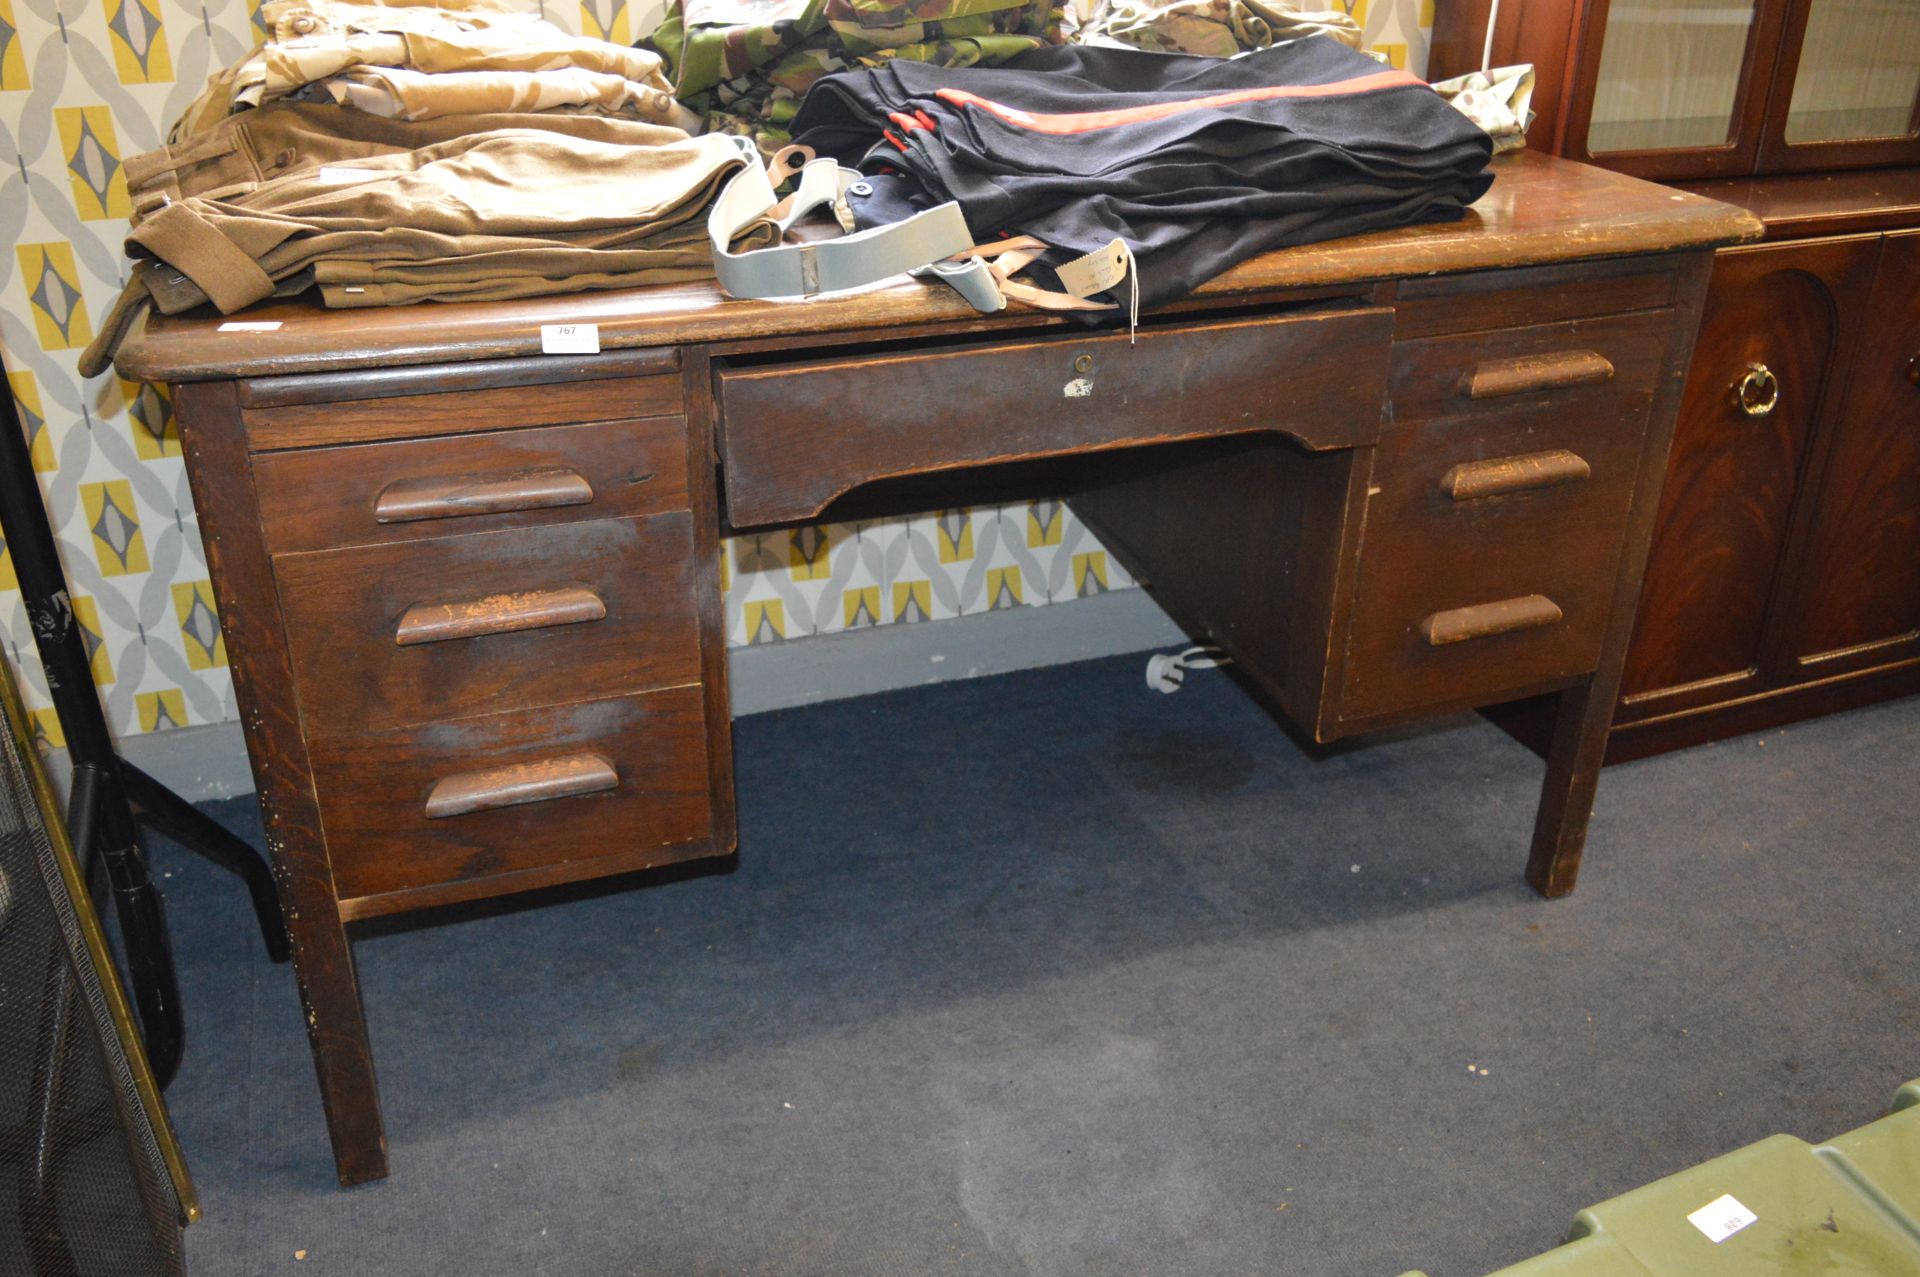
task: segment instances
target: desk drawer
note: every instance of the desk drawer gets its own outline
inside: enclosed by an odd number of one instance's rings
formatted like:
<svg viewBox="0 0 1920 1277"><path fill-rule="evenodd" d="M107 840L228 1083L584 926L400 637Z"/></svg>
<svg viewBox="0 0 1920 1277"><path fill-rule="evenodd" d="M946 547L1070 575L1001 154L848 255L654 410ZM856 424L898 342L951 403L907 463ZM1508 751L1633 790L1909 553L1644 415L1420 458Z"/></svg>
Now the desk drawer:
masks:
<svg viewBox="0 0 1920 1277"><path fill-rule="evenodd" d="M1672 323L1671 311L1661 311L1405 342L1394 349L1392 379L1393 417L1398 421L1529 408L1544 414L1576 413L1626 397L1649 404L1661 368Z"/></svg>
<svg viewBox="0 0 1920 1277"><path fill-rule="evenodd" d="M1390 310L1348 307L1142 329L1134 345L1125 331L1050 334L1011 341L800 362L725 365L715 375L730 521L743 527L811 518L842 494L872 479L1079 452L1268 430L1291 434L1314 450L1372 443L1380 431L1392 318Z"/></svg>
<svg viewBox="0 0 1920 1277"><path fill-rule="evenodd" d="M1494 701L1503 693L1589 672L1596 667L1616 584L1618 563L1647 426L1649 397L1615 388L1611 397L1565 413L1516 408L1393 426L1377 460L1356 584L1338 716L1349 721L1469 698Z"/></svg>
<svg viewBox="0 0 1920 1277"><path fill-rule="evenodd" d="M692 516L683 511L642 518L599 520L329 551L282 555L274 559L298 700L307 732L318 734L377 730L451 717L554 704L572 699L697 681L700 676L695 540Z"/></svg>
<svg viewBox="0 0 1920 1277"><path fill-rule="evenodd" d="M252 461L269 550L276 554L427 538L541 524L644 514L688 506L687 429L683 418L669 417L493 432L456 437L361 444L260 454Z"/></svg>
<svg viewBox="0 0 1920 1277"><path fill-rule="evenodd" d="M393 732L319 737L308 744L315 786L338 892L344 900L405 892L415 896L390 903L396 909L725 853L714 837L702 688L696 685L640 695L421 725ZM347 904L350 917L389 911L376 903Z"/></svg>

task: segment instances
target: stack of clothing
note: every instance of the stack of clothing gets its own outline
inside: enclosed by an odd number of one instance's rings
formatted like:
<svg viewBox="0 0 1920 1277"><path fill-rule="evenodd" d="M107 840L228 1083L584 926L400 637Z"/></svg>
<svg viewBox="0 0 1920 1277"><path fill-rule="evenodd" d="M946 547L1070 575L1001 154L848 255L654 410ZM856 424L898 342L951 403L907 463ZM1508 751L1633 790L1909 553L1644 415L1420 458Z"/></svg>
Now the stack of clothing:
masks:
<svg viewBox="0 0 1920 1277"><path fill-rule="evenodd" d="M1213 276L1263 251L1377 230L1459 218L1491 185L1489 136L1413 75L1386 67L1326 36L1312 36L1229 59L1078 46L1030 52L1004 68L940 68L903 61L827 77L814 86L794 121L794 141L868 175L847 194L853 220L860 229L891 225L948 201L957 202L977 242L1004 235L1033 237L1047 246L1043 267L1110 250L1118 239L1132 252L1134 297L1108 288L1107 302L1148 307L1174 300Z"/></svg>
<svg viewBox="0 0 1920 1277"><path fill-rule="evenodd" d="M489 0L439 0L438 7L345 3L340 0L275 0L262 10L273 36L239 65L218 75L175 127L169 146L125 161L135 218L125 243L136 264L122 296L80 365L88 376L105 370L119 341L150 305L170 315L210 302L222 312L316 287L328 307L391 305L424 300L491 300L701 279L712 273L700 216L724 181L752 160L751 148L726 136L689 137L654 54L570 35L530 15L499 13Z"/></svg>
<svg viewBox="0 0 1920 1277"><path fill-rule="evenodd" d="M675 103L657 54L571 34L504 0L274 0L261 10L270 37L236 65L212 77L175 127L175 141L203 132L233 113L285 98L348 105L383 116L415 120L455 114L583 109L689 128L698 120Z"/></svg>
<svg viewBox="0 0 1920 1277"><path fill-rule="evenodd" d="M1023 53L1067 41L1076 28L1074 0L669 0L664 20L644 43L667 59L678 99L703 114L705 130L749 137L768 155L789 141L789 126L806 91L825 75L899 59L943 66L997 65Z"/></svg>

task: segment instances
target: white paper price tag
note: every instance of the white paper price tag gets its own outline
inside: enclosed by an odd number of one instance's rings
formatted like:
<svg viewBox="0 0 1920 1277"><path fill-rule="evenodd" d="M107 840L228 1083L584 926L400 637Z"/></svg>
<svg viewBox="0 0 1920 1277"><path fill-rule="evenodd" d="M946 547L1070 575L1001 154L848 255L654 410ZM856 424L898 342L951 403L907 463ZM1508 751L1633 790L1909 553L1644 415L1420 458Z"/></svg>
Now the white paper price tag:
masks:
<svg viewBox="0 0 1920 1277"><path fill-rule="evenodd" d="M217 331L222 332L270 332L282 328L282 321L228 321L219 325Z"/></svg>
<svg viewBox="0 0 1920 1277"><path fill-rule="evenodd" d="M541 346L544 354L600 354L597 324L554 324L541 326Z"/></svg>
<svg viewBox="0 0 1920 1277"><path fill-rule="evenodd" d="M380 179L391 175L386 171L372 169L338 166L321 166L316 175L316 180L323 185L345 185Z"/></svg>
<svg viewBox="0 0 1920 1277"><path fill-rule="evenodd" d="M1686 1218L1713 1243L1718 1244L1757 1221L1757 1216L1729 1193L1691 1213Z"/></svg>

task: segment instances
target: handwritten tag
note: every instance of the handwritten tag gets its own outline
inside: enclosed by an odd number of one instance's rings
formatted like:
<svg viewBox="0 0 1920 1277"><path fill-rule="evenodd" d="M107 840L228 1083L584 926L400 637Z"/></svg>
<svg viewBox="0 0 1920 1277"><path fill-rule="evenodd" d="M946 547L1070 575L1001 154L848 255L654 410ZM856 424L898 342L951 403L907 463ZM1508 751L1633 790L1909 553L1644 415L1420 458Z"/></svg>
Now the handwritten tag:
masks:
<svg viewBox="0 0 1920 1277"><path fill-rule="evenodd" d="M1718 1244L1757 1221L1757 1216L1729 1193L1691 1213L1686 1218L1713 1243Z"/></svg>
<svg viewBox="0 0 1920 1277"><path fill-rule="evenodd" d="M597 324L554 324L541 326L541 347L544 354L597 354L601 352Z"/></svg>
<svg viewBox="0 0 1920 1277"><path fill-rule="evenodd" d="M217 332L270 332L282 328L282 321L229 321L219 324Z"/></svg>
<svg viewBox="0 0 1920 1277"><path fill-rule="evenodd" d="M1063 264L1056 269L1063 288L1074 296L1088 298L1111 289L1125 279L1132 259L1130 250L1122 239L1117 238L1105 247Z"/></svg>

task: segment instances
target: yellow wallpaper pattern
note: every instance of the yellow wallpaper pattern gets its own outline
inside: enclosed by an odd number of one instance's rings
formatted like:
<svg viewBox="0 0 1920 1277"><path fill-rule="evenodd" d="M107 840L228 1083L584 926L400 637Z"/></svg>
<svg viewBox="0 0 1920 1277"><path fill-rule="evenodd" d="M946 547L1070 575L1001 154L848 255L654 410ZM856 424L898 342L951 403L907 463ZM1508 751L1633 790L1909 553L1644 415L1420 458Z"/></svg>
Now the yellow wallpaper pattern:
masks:
<svg viewBox="0 0 1920 1277"><path fill-rule="evenodd" d="M0 0L0 233L13 250L0 256L0 343L62 552L94 672L114 730L126 735L231 719L236 714L225 652L167 396L110 375L83 380L74 364L126 276L120 245L129 208L121 157L153 148L208 75L244 54L259 34L257 0ZM721 548L729 642L742 645L1068 601L1134 584L1062 504L1042 501L737 537ZM1424 66L1433 0L1333 0L1363 23L1370 44L1416 70ZM0 640L17 665L43 735L59 745L10 559L0 544ZM545 17L573 30L625 42L657 21L657 0L585 0L541 5Z"/></svg>

